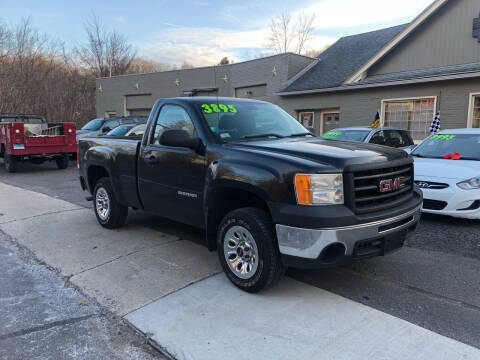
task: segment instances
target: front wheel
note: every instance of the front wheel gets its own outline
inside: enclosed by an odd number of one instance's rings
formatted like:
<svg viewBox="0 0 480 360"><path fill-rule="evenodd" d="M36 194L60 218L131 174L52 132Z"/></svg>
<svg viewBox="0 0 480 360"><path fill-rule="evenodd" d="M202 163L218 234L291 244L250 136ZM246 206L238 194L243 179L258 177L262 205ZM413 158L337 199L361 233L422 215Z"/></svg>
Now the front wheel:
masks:
<svg viewBox="0 0 480 360"><path fill-rule="evenodd" d="M10 173L12 173L16 172L17 168L17 164L18 162L17 157L13 155L5 154L4 157L4 162L5 170Z"/></svg>
<svg viewBox="0 0 480 360"><path fill-rule="evenodd" d="M111 229L117 228L123 226L126 220L128 213L128 208L118 203L114 194L110 179L107 176L98 180L94 189L94 200L93 204L97 220L103 227Z"/></svg>
<svg viewBox="0 0 480 360"><path fill-rule="evenodd" d="M222 221L220 225L217 240L217 246L219 259L224 271L231 282L242 290L253 293L258 292L278 282L284 272L275 236L273 223L267 213L260 209L254 208L242 208L229 212Z"/></svg>

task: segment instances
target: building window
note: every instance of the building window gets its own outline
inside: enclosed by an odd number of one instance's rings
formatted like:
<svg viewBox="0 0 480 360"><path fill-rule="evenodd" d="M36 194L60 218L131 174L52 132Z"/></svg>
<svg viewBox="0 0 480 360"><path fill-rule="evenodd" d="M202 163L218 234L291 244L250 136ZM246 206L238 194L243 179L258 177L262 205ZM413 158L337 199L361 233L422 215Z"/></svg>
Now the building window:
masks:
<svg viewBox="0 0 480 360"><path fill-rule="evenodd" d="M299 121L302 125L308 129L310 128L314 128L314 112L299 112Z"/></svg>
<svg viewBox="0 0 480 360"><path fill-rule="evenodd" d="M400 99L383 100L382 103L383 114L382 118L385 126L401 128L401 129L408 130L414 141L421 141L429 135L429 127L435 115L436 101L436 97L426 97L424 98Z"/></svg>
<svg viewBox="0 0 480 360"><path fill-rule="evenodd" d="M468 127L479 128L480 128L480 93L476 93L478 94L471 94L470 100L469 115L468 123Z"/></svg>
<svg viewBox="0 0 480 360"><path fill-rule="evenodd" d="M115 117L116 115L116 111L107 111L105 112L105 116L106 118Z"/></svg>

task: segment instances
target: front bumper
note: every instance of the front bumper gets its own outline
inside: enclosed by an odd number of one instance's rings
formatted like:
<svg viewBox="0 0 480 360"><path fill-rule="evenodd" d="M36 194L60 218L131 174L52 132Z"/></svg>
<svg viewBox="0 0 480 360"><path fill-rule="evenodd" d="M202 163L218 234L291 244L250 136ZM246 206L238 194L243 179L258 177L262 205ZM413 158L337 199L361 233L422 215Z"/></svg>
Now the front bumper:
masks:
<svg viewBox="0 0 480 360"><path fill-rule="evenodd" d="M478 201L480 201L480 190L476 189L468 190L464 190L455 185L461 180L420 176L419 176L414 179L417 181L430 181L448 184L449 186L443 189L436 189L422 188L421 190L425 199L446 203L445 207L440 210L429 208L426 206L421 210L425 213L444 215L461 218L474 219L480 219L480 208L478 205Z"/></svg>
<svg viewBox="0 0 480 360"><path fill-rule="evenodd" d="M363 258L384 254L401 247L408 231L416 227L421 215L421 205L401 215L373 222L349 226L332 228L310 229L300 228L277 224L276 229L278 242L284 265L289 266L309 268L314 267L325 267L337 265L350 259Z"/></svg>

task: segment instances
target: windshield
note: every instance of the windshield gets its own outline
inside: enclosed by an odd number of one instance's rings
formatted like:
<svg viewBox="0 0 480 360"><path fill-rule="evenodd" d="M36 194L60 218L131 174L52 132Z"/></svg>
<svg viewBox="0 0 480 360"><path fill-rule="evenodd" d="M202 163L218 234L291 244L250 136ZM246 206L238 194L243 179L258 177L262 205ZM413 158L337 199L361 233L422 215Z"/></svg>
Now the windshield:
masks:
<svg viewBox="0 0 480 360"><path fill-rule="evenodd" d="M26 124L40 124L45 123L45 119L43 117L37 116L6 116L0 118L0 122L22 122Z"/></svg>
<svg viewBox="0 0 480 360"><path fill-rule="evenodd" d="M208 125L211 132L224 142L264 138L277 138L293 136L312 136L308 130L306 129L294 118L277 106L268 103L254 102L227 101L218 103L213 98L211 103L198 102L197 105L204 117Z"/></svg>
<svg viewBox="0 0 480 360"><path fill-rule="evenodd" d="M423 141L412 153L412 156L432 158L442 158L447 155L450 155L457 152L460 156L460 159L469 160L480 160L480 134L457 134L453 135L445 134L437 134L431 136Z"/></svg>
<svg viewBox="0 0 480 360"><path fill-rule="evenodd" d="M135 124L130 124L126 125L121 125L106 133L106 136L122 136L126 134L134 125Z"/></svg>
<svg viewBox="0 0 480 360"><path fill-rule="evenodd" d="M146 128L146 124L141 124L132 128L128 131L126 132L125 136L142 136L144 133Z"/></svg>
<svg viewBox="0 0 480 360"><path fill-rule="evenodd" d="M94 131L99 130L102 125L104 121L103 119L96 119L92 120L82 127L81 130L85 130Z"/></svg>
<svg viewBox="0 0 480 360"><path fill-rule="evenodd" d="M353 141L363 142L366 138L370 132L370 130L332 130L322 135L323 138L328 139L334 140Z"/></svg>

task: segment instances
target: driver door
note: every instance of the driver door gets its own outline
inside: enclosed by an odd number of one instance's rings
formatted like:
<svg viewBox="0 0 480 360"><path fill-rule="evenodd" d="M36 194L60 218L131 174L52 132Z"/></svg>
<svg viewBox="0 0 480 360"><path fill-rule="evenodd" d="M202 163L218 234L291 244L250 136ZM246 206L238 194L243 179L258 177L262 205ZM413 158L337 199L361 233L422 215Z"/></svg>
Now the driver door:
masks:
<svg viewBox="0 0 480 360"><path fill-rule="evenodd" d="M146 145L141 150L138 166L139 193L145 209L146 210L171 219L200 227L204 227L203 206L203 194L206 166L206 161L204 156L198 154L190 148L163 146L158 140L165 129L184 129L192 136L196 136L194 125L187 111L182 106L171 104L166 104L161 109L153 127Z"/></svg>

